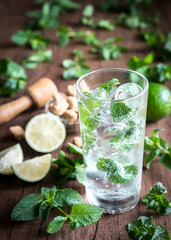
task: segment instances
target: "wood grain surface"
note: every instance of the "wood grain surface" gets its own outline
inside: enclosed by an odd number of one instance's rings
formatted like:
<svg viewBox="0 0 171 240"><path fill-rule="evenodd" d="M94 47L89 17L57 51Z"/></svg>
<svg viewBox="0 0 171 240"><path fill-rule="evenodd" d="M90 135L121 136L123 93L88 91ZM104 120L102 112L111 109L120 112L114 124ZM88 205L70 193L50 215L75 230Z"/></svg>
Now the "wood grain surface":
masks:
<svg viewBox="0 0 171 240"><path fill-rule="evenodd" d="M85 188L75 180L71 180L62 185L58 185L56 181L56 167L52 166L50 171L46 177L41 181L36 183L28 183L18 179L15 175L9 176L0 175L0 240L36 240L34 239L49 240L56 239L61 240L124 240L129 239L126 228L127 224L140 216L153 216L155 224L161 223L168 229L171 235L171 214L167 216L163 216L153 211L146 209L144 204L140 201L138 205L132 210L122 214L116 215L111 215L103 214L102 218L96 223L87 227L81 227L73 232L66 223L59 232L53 235L47 234L45 230L49 222L56 215L55 211L52 211L48 220L42 223L39 217L36 221L22 222L11 222L10 218L12 210L19 200L25 196L32 193L39 193L42 186L51 187L55 185L58 188L72 188L78 191L85 201ZM63 59L72 57L71 52L76 48L83 51L88 59L87 63L91 66L91 70L108 67L126 67L127 60L132 56L144 57L149 51L144 42L139 39L138 35L139 31L130 29L123 27L116 27L115 31L109 32L102 30L96 30L96 34L100 39L104 39L108 37L117 37L122 36L124 39L124 45L131 50L123 55L117 60L110 60L108 61L100 60L94 55L90 53L90 47L83 45L77 41L71 43L67 46L59 48L55 34L57 30L46 30L44 35L52 39L52 43L48 48L53 50L53 62L39 64L38 67L32 70L26 70L28 77L27 87L42 77L49 77L54 81L60 91L66 92L66 86L75 81L63 81L62 74L64 70L61 64ZM26 11L36 9L32 0L0 0L0 58L9 57L14 61L19 63L31 52L30 48L17 46L12 43L10 39L12 34L17 31L26 27L28 20L25 16ZM151 164L149 171L143 168L141 198L147 194L151 186L160 181L167 187L168 191L166 195L171 202L171 172L164 167L157 160ZM9 126L20 125L25 127L30 118L35 115L44 111L44 109L37 109L33 107L22 113L7 123L0 126L0 151L17 143L9 131ZM171 4L171 0L164 0L162 1L153 1L153 10L160 12L161 16L161 28L164 34L170 31L171 24L171 13L170 15ZM146 131L146 135L151 135L153 129L162 127L166 129L160 134L171 144L171 115L163 119L154 123L147 124ZM69 13L61 17L61 23L72 26L76 30L80 30L79 20L81 16L81 9L71 13ZM79 135L79 129L76 129L72 132L68 132L67 137L62 147L52 153L53 157L57 157L58 151L62 148L68 155L68 142L71 142L73 137ZM23 149L25 159L29 159L34 157L40 155L29 147L23 139L20 143ZM114 13L104 13L96 11L94 16L102 18L114 18ZM93 2L96 6L99 1L79 0L85 5ZM12 100L11 98L0 98L0 105ZM25 90L18 93L13 99L17 98L23 95ZM166 84L171 90L171 82ZM84 27L83 29L89 29Z"/></svg>

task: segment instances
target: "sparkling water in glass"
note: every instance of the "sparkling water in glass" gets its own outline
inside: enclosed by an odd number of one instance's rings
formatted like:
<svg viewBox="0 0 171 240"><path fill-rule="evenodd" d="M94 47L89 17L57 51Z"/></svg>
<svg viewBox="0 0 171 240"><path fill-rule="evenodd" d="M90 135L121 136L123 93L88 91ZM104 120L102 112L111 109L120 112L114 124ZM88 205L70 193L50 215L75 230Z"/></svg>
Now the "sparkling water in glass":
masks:
<svg viewBox="0 0 171 240"><path fill-rule="evenodd" d="M106 213L119 213L127 211L135 207L139 200L141 185L145 127L148 89L148 82L146 78L138 73L127 69L115 68L98 69L79 78L76 84L78 99L78 103L80 124L86 181L86 194L88 202L99 207Z"/></svg>

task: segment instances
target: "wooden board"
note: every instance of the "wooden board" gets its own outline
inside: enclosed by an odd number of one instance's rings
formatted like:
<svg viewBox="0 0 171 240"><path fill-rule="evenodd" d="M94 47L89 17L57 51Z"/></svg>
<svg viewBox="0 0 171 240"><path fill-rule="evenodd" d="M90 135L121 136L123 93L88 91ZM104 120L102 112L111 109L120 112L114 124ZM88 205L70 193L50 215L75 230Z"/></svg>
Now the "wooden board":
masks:
<svg viewBox="0 0 171 240"><path fill-rule="evenodd" d="M42 181L35 183L28 183L21 180L14 176L0 176L0 236L1 240L40 239L76 240L80 239L89 240L124 240L128 239L126 227L129 222L141 216L153 216L155 224L163 224L171 232L171 214L167 216L162 216L155 212L146 209L144 204L140 201L138 205L132 210L123 214L115 215L110 215L104 214L99 222L87 227L82 227L73 232L68 225L64 225L59 232L53 235L47 234L45 230L48 223L55 215L55 210L50 214L50 218L45 222L41 222L39 218L37 220L28 222L11 222L10 217L12 210L19 200L25 196L32 193L39 193L42 186L49 187L56 186L60 188L70 187L78 191L85 200L85 188L75 180L71 180L62 185L58 185L56 181L56 167L53 166L48 174ZM59 48L57 44L57 39L55 36L56 30L49 30L45 31L45 35L53 40L49 48L53 50L53 63L39 64L37 68L32 70L26 70L29 79L27 87L42 77L46 76L52 79L55 83L60 91L66 92L66 86L75 81L64 81L62 78L63 67L61 65L63 59L72 58L71 51L76 48L83 51L88 58L87 63L91 65L91 70L107 67L126 67L127 60L132 56L144 57L149 51L145 43L138 38L139 30L133 30L122 27L116 27L115 31L109 32L102 30L96 30L96 34L100 39L104 39L108 37L117 37L122 36L124 39L124 45L131 50L124 54L117 60L110 60L108 61L100 60L94 55L90 53L90 47L84 45L78 42L73 42L64 48ZM20 29L24 29L27 25L28 20L25 16L26 11L35 9L32 1L22 0L0 0L0 58L9 57L18 63L32 51L29 48L16 46L11 42L10 38L13 33ZM151 165L149 170L143 169L141 198L147 194L151 186L160 181L167 187L168 191L166 195L171 202L171 172L161 165L158 161L154 161ZM9 127L15 125L20 125L24 127L30 118L35 115L44 111L44 109L39 109L33 108L24 112L9 122L0 126L0 150L2 150L17 143L17 142L12 136L9 131ZM165 34L170 30L171 22L171 17L170 13L171 5L171 1L167 0L153 2L153 9L160 12L161 16L161 29ZM160 135L171 143L171 115L163 119L154 123L147 124L146 131L146 135L150 135L154 129L162 127L166 129ZM81 16L81 10L73 12L61 17L61 24L71 25L76 30L80 29L79 20ZM68 142L71 142L73 137L79 135L79 128L71 133L67 132L67 137L63 145L59 150L53 152L53 157L57 157L58 151L62 149L68 153ZM25 159L28 159L40 155L33 150L22 139L21 143L24 153ZM97 11L94 16L101 18L113 18L116 16L112 13L104 13ZM11 98L0 98L0 104L11 101ZM84 5L93 2L89 0L80 1ZM15 98L19 97L25 92L23 91L15 96ZM166 84L171 90L171 82ZM97 5L98 1L92 1ZM85 27L81 29L89 29Z"/></svg>

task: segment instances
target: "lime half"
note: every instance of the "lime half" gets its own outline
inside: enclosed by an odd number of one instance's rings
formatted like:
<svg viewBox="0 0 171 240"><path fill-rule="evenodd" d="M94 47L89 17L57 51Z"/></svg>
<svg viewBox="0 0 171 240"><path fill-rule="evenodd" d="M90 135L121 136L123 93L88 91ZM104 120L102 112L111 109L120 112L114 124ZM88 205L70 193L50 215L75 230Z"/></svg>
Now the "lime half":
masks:
<svg viewBox="0 0 171 240"><path fill-rule="evenodd" d="M27 142L30 147L38 152L46 153L51 152L59 148L64 141L66 136L66 130L64 124L56 117L46 114L40 114L35 116L28 122L28 123L25 130L25 138Z"/></svg>
<svg viewBox="0 0 171 240"><path fill-rule="evenodd" d="M8 175L13 174L13 172L11 168L11 165L23 162L23 152L21 147L20 144L17 144L4 150L0 152L0 173L3 174Z"/></svg>
<svg viewBox="0 0 171 240"><path fill-rule="evenodd" d="M52 160L51 154L47 154L45 155L28 160L25 161L19 164L12 165L12 169L17 177L25 181L30 182L34 182L38 181L42 179L46 176L50 169L51 163L51 158Z"/></svg>

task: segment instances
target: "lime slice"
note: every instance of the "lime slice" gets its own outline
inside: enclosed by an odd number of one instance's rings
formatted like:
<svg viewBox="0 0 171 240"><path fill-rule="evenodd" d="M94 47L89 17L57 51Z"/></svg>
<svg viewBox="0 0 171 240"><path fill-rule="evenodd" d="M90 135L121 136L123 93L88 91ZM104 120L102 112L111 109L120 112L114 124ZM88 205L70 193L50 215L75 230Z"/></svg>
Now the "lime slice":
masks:
<svg viewBox="0 0 171 240"><path fill-rule="evenodd" d="M27 160L19 164L13 165L12 164L12 169L14 172L16 176L25 181L30 182L35 182L40 180L44 178L47 174L50 168L51 164L51 154L47 154L42 156L33 158L34 159Z"/></svg>
<svg viewBox="0 0 171 240"><path fill-rule="evenodd" d="M66 136L66 130L64 125L59 119L59 118L46 114L39 114L32 118L28 123L25 130L25 138L27 142L30 147L38 152L46 153L51 152L55 150L60 147L61 144L63 143Z"/></svg>
<svg viewBox="0 0 171 240"><path fill-rule="evenodd" d="M0 173L3 174L8 175L13 174L13 172L11 168L11 165L23 162L23 152L21 147L20 144L17 144L4 150L0 152Z"/></svg>

